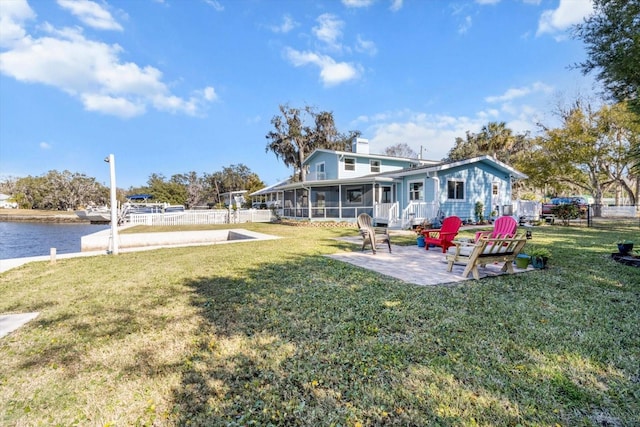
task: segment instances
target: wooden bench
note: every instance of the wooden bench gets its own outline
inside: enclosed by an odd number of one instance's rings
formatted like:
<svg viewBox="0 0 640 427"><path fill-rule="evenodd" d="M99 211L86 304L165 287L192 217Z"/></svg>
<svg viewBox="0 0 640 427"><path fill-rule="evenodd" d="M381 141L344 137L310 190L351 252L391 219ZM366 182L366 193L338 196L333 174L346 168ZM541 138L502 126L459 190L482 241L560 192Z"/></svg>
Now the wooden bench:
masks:
<svg viewBox="0 0 640 427"><path fill-rule="evenodd" d="M470 242L453 241L455 246L448 249L446 256L448 264L447 271L451 272L454 264L467 264L462 276L467 278L471 271L475 280L479 280L478 266L484 267L487 263L501 262L505 262L501 270L510 274L514 273L512 265L516 257L522 250L527 240L525 234L521 234L510 238L495 238L483 237L474 243Z"/></svg>

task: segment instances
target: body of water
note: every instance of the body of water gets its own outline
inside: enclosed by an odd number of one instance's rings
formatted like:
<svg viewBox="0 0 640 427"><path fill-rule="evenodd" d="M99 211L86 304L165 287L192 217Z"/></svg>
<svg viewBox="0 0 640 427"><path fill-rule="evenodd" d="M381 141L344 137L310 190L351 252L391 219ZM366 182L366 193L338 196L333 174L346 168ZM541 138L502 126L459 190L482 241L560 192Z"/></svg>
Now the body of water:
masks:
<svg viewBox="0 0 640 427"><path fill-rule="evenodd" d="M58 254L81 252L81 237L90 234L107 229L110 225L74 224L51 223L12 222L0 222L0 259L6 259L50 255L50 248L55 248Z"/></svg>

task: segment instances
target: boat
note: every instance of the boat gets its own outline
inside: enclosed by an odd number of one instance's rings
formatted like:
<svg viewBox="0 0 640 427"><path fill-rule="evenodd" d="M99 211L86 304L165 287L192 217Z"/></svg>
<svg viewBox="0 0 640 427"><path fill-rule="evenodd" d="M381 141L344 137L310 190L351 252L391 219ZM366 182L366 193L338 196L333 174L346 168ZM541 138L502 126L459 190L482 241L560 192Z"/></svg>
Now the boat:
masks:
<svg viewBox="0 0 640 427"><path fill-rule="evenodd" d="M83 210L79 210L75 211L76 216L78 216L81 220L85 220L90 222L93 224L101 224L110 223L111 219L111 209L107 206L100 206L96 207L90 206Z"/></svg>
<svg viewBox="0 0 640 427"><path fill-rule="evenodd" d="M149 194L134 194L127 197L127 201L119 207L117 215L119 224L127 222L130 215L135 214L177 214L185 212L185 207L182 205L173 205L166 203L151 202L153 196ZM96 207L90 206L83 210L78 210L74 212L80 219L89 221L94 224L109 224L111 221L111 209L107 206Z"/></svg>
<svg viewBox="0 0 640 427"><path fill-rule="evenodd" d="M119 214L120 222L126 222L131 214L158 214L179 213L183 213L185 209L184 205L173 205L163 202L153 202L150 200L154 197L149 194L136 194L127 196L127 201L122 206Z"/></svg>

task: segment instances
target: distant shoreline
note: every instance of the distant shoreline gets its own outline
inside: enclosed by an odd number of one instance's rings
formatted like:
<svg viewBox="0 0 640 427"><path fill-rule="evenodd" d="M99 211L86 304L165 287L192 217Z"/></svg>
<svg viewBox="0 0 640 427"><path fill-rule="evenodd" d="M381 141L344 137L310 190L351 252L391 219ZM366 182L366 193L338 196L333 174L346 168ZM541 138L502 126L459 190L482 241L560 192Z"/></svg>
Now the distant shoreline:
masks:
<svg viewBox="0 0 640 427"><path fill-rule="evenodd" d="M82 220L73 212L40 210L18 209L0 209L0 222L37 222L60 223L74 223L89 224L90 221Z"/></svg>

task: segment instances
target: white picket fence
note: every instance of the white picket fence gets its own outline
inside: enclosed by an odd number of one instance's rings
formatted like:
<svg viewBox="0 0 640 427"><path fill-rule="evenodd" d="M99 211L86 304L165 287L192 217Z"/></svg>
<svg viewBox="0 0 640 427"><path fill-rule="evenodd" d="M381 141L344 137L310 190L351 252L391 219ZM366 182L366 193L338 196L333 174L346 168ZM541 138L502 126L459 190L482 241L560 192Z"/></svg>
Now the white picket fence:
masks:
<svg viewBox="0 0 640 427"><path fill-rule="evenodd" d="M272 219L272 210L241 209L236 211L222 210L188 210L183 212L140 214L130 214L127 219L127 223L133 225L166 226L191 225L224 224L235 224L251 222L270 222Z"/></svg>

